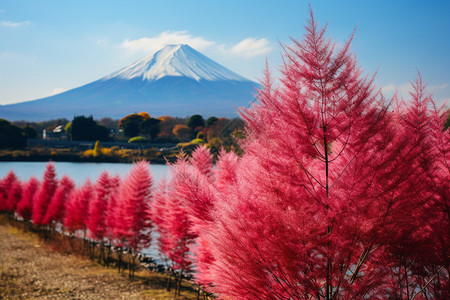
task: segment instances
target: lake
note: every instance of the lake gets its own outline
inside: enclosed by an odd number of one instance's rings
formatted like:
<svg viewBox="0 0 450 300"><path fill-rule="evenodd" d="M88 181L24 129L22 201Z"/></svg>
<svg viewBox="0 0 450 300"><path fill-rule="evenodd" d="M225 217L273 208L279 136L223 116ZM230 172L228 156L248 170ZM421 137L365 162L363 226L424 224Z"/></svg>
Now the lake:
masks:
<svg viewBox="0 0 450 300"><path fill-rule="evenodd" d="M57 178L61 178L63 175L67 175L73 179L77 185L81 185L88 177L92 181L96 180L102 171L106 170L112 175L119 174L122 179L127 175L132 167L132 164L128 163L95 163L53 162L56 170ZM28 180L31 176L35 176L41 180L43 176L47 162L0 162L0 178L2 178L11 170L13 170L20 180ZM168 177L169 171L169 167L165 165L151 164L150 167L153 178L155 183L164 177Z"/></svg>

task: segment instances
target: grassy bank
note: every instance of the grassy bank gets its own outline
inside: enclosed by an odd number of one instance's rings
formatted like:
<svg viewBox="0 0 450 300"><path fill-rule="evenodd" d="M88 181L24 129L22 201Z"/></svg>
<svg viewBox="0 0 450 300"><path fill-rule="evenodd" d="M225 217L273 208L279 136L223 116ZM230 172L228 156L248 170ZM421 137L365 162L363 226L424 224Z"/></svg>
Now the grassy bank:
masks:
<svg viewBox="0 0 450 300"><path fill-rule="evenodd" d="M129 279L127 272L119 272L113 268L105 268L94 260L90 260L87 254L82 255L75 250L81 242L76 240L70 243L62 237L46 240L28 224L15 220L10 220L4 215L0 215L0 222L0 283L0 299L54 299L81 298L94 299L197 299L197 290L190 282L184 282L179 297L174 297L174 290L167 291L167 275L143 269L137 269L133 280Z"/></svg>

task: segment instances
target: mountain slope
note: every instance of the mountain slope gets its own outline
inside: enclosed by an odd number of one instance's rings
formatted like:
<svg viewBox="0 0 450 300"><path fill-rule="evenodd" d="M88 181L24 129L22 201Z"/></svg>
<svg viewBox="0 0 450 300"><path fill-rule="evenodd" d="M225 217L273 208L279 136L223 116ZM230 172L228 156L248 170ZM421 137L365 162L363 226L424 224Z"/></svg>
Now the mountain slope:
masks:
<svg viewBox="0 0 450 300"><path fill-rule="evenodd" d="M15 104L0 106L0 118L11 120L44 120L64 117L70 119L77 115L93 115L96 119L104 117L121 118L127 114L135 112L146 111L152 116L169 115L182 117L194 114L200 114L206 117L213 115L217 116L232 117L237 116L236 108L247 105L252 100L257 84L223 67L187 45L170 45L120 70L88 84L53 96L31 101Z"/></svg>

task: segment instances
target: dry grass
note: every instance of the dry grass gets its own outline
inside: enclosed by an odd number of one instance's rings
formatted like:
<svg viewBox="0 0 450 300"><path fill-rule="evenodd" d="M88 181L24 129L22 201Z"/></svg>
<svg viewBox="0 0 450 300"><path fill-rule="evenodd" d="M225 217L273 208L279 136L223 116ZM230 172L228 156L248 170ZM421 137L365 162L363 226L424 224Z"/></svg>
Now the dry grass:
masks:
<svg viewBox="0 0 450 300"><path fill-rule="evenodd" d="M184 282L180 297L175 298L173 289L169 293L166 289L167 279L166 275L143 270L136 271L134 280L130 280L127 273L118 273L116 268L105 268L98 263L80 255L73 255L72 247L78 245L70 244L65 237L61 236L49 242L42 240L36 232L31 231L27 225L16 221L11 221L15 226L8 225L9 221L4 216L0 216L0 299L117 299L197 299L197 289L189 283Z"/></svg>

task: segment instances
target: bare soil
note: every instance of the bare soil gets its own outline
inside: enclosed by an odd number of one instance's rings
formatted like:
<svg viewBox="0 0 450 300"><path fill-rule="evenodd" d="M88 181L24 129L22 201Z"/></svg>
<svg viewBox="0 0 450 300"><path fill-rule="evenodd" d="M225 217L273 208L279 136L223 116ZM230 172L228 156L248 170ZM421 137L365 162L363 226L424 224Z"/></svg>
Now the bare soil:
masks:
<svg viewBox="0 0 450 300"><path fill-rule="evenodd" d="M136 279L130 280L125 272L119 274L115 268L105 268L98 264L87 259L54 251L35 234L6 224L0 224L0 299L156 299L174 299L173 292L166 292L165 285L167 280L163 275L151 272L146 270L136 273ZM177 299L197 299L195 290L191 287L186 287Z"/></svg>

